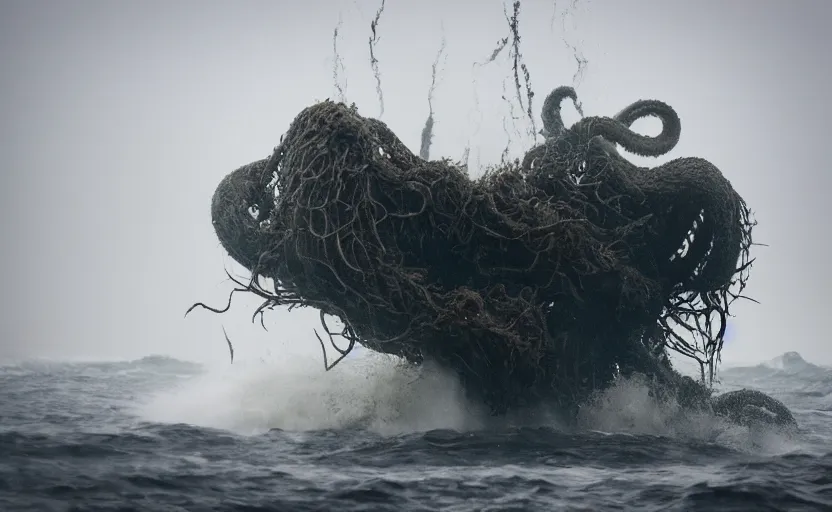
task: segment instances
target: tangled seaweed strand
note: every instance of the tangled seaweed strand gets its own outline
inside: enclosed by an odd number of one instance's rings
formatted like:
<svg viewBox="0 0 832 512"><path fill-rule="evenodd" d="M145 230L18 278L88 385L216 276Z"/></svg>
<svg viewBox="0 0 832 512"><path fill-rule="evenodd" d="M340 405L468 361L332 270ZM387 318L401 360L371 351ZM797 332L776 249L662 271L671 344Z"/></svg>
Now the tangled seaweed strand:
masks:
<svg viewBox="0 0 832 512"><path fill-rule="evenodd" d="M729 305L746 284L751 225L745 203L716 168L704 159L678 158L655 168L638 168L619 154L615 145L644 156L658 156L671 150L679 139L680 121L672 107L657 101L638 101L614 117L587 117L566 129L559 114L562 99L578 99L572 87L558 87L545 99L543 116L546 141L530 150L521 163L503 164L474 181L449 160L427 161L413 155L383 122L360 116L355 107L328 101L303 109L270 158L239 167L219 184L212 201L213 228L229 254L251 272L251 280L234 290L254 293L265 299L254 316L279 306L318 308L328 341L340 354L336 364L358 343L375 351L399 356L415 364L431 358L458 374L467 391L490 405L495 413L546 399L573 413L581 403L620 374L641 372L699 400L710 393L702 386L679 376L670 366L666 353L672 349L713 367L718 359ZM628 128L636 119L650 115L661 118L664 130L657 138L639 135ZM340 318L344 328L334 333L325 323L326 314ZM348 342L344 349L334 342L339 337Z"/></svg>

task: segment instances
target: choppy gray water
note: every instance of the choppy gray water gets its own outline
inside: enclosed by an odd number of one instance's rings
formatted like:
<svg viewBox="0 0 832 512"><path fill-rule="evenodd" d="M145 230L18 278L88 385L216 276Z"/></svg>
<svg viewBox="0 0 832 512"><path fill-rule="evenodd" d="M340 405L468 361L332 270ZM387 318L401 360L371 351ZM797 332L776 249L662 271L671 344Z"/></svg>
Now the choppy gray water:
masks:
<svg viewBox="0 0 832 512"><path fill-rule="evenodd" d="M450 510L832 510L832 370L809 364L792 354L771 365L722 371L723 388L756 387L784 401L794 412L802 431L793 436L726 425L714 417L688 416L680 420L672 404L654 404L638 382L623 381L584 413L582 430L561 429L555 417L541 410L496 422L465 402L451 379L429 369L419 376L395 367L389 360L369 357L345 364L329 374L300 369L299 365L239 365L214 369L161 357L114 363L29 363L0 367L0 510L375 510Z"/></svg>

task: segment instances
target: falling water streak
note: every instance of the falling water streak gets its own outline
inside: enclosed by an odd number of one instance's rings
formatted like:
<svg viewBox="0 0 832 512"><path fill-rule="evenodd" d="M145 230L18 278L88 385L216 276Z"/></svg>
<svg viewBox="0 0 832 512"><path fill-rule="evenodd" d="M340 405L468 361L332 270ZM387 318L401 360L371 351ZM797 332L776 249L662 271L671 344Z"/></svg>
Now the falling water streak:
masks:
<svg viewBox="0 0 832 512"><path fill-rule="evenodd" d="M480 106L477 77L479 69L493 63L508 45L509 38L506 37L498 40L490 55L484 61L472 63L472 94L474 105L472 111L469 111L468 119L470 123L474 117L476 119L473 121L474 127L472 136L475 140L481 129L482 121L484 117ZM480 146L477 146L475 160L477 170L481 169L482 163ZM464 153L467 162L470 149L470 143Z"/></svg>
<svg viewBox="0 0 832 512"><path fill-rule="evenodd" d="M579 0L572 0L569 6L564 7L560 13L561 21L561 39L565 47L571 52L577 67L572 79L572 86L577 89L580 84L584 79L588 62L579 46L579 42L571 43L567 37L568 30L566 24L567 19L572 20L572 30L577 31L577 21L575 16L575 12L578 7ZM550 22L550 30L554 35L554 22L558 12L558 7L557 2L553 2L553 13Z"/></svg>
<svg viewBox="0 0 832 512"><path fill-rule="evenodd" d="M382 0L380 5L370 26L372 35L369 39L369 47L370 61L376 83L376 91L379 99L380 111L379 118L383 117L384 111L384 103L383 92L381 84L381 79L378 60L375 54L375 49L379 39L377 30L379 25L380 18L383 13L385 5L385 0Z"/></svg>
<svg viewBox="0 0 832 512"><path fill-rule="evenodd" d="M338 41L340 29L342 28L343 22L342 16L339 12L339 20L333 32L333 75L334 85L340 102L346 103L346 92L348 81L343 61L338 50ZM343 73L343 87L341 84L341 76Z"/></svg>
<svg viewBox="0 0 832 512"><path fill-rule="evenodd" d="M420 157L424 160L429 160L430 152L430 147L432 143L433 131L435 119L434 120L433 98L437 84L437 69L442 58L445 57L443 64L448 59L445 53L446 43L446 39L444 29L444 25L441 25L441 34L442 32L440 47L432 65L431 84L429 88L427 99L429 108L429 114L422 132L421 138Z"/></svg>

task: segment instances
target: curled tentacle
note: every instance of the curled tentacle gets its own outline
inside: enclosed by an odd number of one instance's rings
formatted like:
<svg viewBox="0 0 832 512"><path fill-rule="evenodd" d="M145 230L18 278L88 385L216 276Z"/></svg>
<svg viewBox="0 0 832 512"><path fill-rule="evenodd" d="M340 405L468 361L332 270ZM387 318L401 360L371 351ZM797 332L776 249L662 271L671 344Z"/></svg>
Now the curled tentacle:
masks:
<svg viewBox="0 0 832 512"><path fill-rule="evenodd" d="M563 133L565 128L562 118L561 105L564 99L570 97L577 106L577 94L573 87L567 86L560 86L552 91L545 99L542 109L543 128L540 133L546 138L556 137Z"/></svg>
<svg viewBox="0 0 832 512"><path fill-rule="evenodd" d="M654 100L639 100L629 105L617 113L612 118L630 128L634 122L639 119L647 116L654 115Z"/></svg>
<svg viewBox="0 0 832 512"><path fill-rule="evenodd" d="M613 117L613 119L620 122L630 128L634 122L643 117L650 115L649 108L649 100L638 100L623 109ZM617 149L614 143L606 141L606 148L608 152L618 154Z"/></svg>
<svg viewBox="0 0 832 512"><path fill-rule="evenodd" d="M675 110L665 103L655 100L643 100L633 104L621 113L623 120L631 123L636 119L650 115L658 117L662 122L663 126L662 131L658 136L652 137L639 134L631 130L626 122L614 118L604 117L588 117L577 122L570 130L576 133L581 140L588 141L594 137L600 135L610 142L620 144L628 151L641 156L660 156L672 150L679 141L681 129L681 122Z"/></svg>

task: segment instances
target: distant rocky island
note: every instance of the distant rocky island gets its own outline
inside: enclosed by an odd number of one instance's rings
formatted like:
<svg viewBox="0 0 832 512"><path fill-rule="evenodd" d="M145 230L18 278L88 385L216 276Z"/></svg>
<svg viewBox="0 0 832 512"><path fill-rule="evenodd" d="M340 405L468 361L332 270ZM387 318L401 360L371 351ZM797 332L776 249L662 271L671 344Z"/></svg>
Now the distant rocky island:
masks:
<svg viewBox="0 0 832 512"><path fill-rule="evenodd" d="M830 372L830 368L814 364L807 361L796 351L789 351L767 361L751 366L740 366L726 367L719 372L725 376L734 376L751 372L757 375L762 373L771 374L798 374L813 375Z"/></svg>

